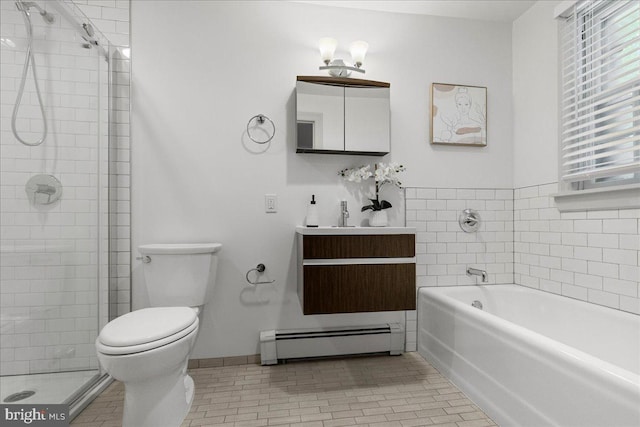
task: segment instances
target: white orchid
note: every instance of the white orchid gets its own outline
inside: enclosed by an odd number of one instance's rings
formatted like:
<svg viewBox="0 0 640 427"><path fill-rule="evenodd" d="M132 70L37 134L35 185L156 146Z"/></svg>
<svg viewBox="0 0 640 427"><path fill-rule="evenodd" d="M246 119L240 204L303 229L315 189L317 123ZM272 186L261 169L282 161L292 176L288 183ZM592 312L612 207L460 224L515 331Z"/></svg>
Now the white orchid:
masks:
<svg viewBox="0 0 640 427"><path fill-rule="evenodd" d="M403 165L396 163L391 163L387 164L381 163L375 164L375 170L372 174L370 165L362 166L358 168L347 168L340 171L339 173L346 181L358 183L371 177L375 178L375 198L370 198L372 204L363 207L362 211L370 209L376 211L393 207L388 201L384 200L380 201L379 196L379 192L381 187L386 184L392 184L401 189L401 183L398 177L398 173L406 170Z"/></svg>
<svg viewBox="0 0 640 427"><path fill-rule="evenodd" d="M380 187L385 184L390 183L394 185L399 188L401 188L401 183L399 180L398 173L407 170L404 166L397 163L389 163L387 166L383 163L378 163L375 172L375 179L377 183Z"/></svg>
<svg viewBox="0 0 640 427"><path fill-rule="evenodd" d="M339 174L346 180L350 182L355 182L359 183L363 180L370 178L373 174L370 169L370 165L365 165L367 166L362 166L358 168L347 168L340 171Z"/></svg>

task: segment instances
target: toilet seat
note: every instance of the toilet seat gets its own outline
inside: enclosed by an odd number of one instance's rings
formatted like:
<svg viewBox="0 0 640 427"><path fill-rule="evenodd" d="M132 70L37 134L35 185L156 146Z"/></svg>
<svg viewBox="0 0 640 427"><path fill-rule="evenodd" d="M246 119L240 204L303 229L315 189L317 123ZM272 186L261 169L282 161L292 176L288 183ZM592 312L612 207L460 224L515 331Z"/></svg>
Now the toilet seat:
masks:
<svg viewBox="0 0 640 427"><path fill-rule="evenodd" d="M97 350L102 354L119 355L137 353L154 349L178 340L184 337L198 328L199 321L196 311L189 307L154 307L133 311L115 319L107 324L102 330L96 341Z"/></svg>

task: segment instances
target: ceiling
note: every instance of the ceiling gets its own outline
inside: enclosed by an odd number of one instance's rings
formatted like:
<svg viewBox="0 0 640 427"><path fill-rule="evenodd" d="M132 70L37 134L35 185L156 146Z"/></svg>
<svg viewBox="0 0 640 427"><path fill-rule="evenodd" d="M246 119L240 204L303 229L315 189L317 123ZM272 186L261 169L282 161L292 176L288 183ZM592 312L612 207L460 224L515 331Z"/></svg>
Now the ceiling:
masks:
<svg viewBox="0 0 640 427"><path fill-rule="evenodd" d="M324 1L300 1L300 2L320 5L401 13L431 15L503 22L512 22L533 5L536 0L437 0L407 1L403 0L393 1L340 1L326 0Z"/></svg>

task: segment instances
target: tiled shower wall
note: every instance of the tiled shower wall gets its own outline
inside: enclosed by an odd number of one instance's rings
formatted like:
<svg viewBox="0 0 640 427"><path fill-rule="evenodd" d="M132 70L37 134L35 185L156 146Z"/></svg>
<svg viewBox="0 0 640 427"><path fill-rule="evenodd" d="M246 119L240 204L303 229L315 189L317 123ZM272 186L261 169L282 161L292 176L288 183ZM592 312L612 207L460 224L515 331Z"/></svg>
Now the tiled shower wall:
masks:
<svg viewBox="0 0 640 427"><path fill-rule="evenodd" d="M129 235L128 98L128 61L113 61L111 70L90 51L82 48L74 31L61 27L58 20L49 28L39 19L34 19L35 52L41 86L49 120L49 136L42 146L24 147L12 136L10 120L25 57L26 40L24 23L13 2L2 1L2 32L1 155L2 191L1 234L2 282L0 287L2 308L0 373L6 375L97 368L93 341L98 328L98 280L105 284L100 289L107 293L106 276L107 247L116 247L117 293L122 297L121 312L128 310L129 304ZM26 197L23 186L31 176L39 173L54 174L63 184L63 196L60 202L45 209L34 208ZM17 126L30 140L36 139L42 127L30 73ZM98 96L98 80L105 91L108 78L117 83L114 87L112 140L110 163L106 162L106 150L97 149L97 138L107 136L108 99ZM112 216L117 216L117 229L98 228L100 218L106 225L107 205ZM118 185L108 194L105 188L107 173ZM103 319L108 310L101 307L100 314ZM100 301L106 301L105 295L100 295Z"/></svg>
<svg viewBox="0 0 640 427"><path fill-rule="evenodd" d="M634 313L640 314L640 210L628 209L579 212L559 212L555 206L552 194L557 193L557 183L515 189L514 206L515 283L522 285Z"/></svg>
<svg viewBox="0 0 640 427"><path fill-rule="evenodd" d="M467 265L487 271L489 283L513 283L513 189L477 189L407 188L405 193L406 203L406 226L416 227L417 287L428 286L472 285L479 281L477 277L466 276ZM459 227L458 218L462 211L468 208L478 211L482 219L481 227L477 233L466 233ZM406 346L407 351L414 351L416 347L416 313L410 310L407 314L406 329L407 333Z"/></svg>

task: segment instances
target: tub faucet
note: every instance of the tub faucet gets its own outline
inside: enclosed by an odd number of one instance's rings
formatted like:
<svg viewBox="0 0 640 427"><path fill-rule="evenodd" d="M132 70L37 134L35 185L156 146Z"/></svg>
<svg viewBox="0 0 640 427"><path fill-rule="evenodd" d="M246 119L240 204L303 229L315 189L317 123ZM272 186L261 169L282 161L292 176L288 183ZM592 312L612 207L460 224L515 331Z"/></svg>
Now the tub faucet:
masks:
<svg viewBox="0 0 640 427"><path fill-rule="evenodd" d="M468 267L466 271L466 274L470 276L474 275L477 276L481 276L482 280L482 282L488 282L488 276L487 271L474 268Z"/></svg>
<svg viewBox="0 0 640 427"><path fill-rule="evenodd" d="M340 202L340 214L338 227L346 227L348 226L348 222L349 214L347 207L347 202L348 201L344 200Z"/></svg>

